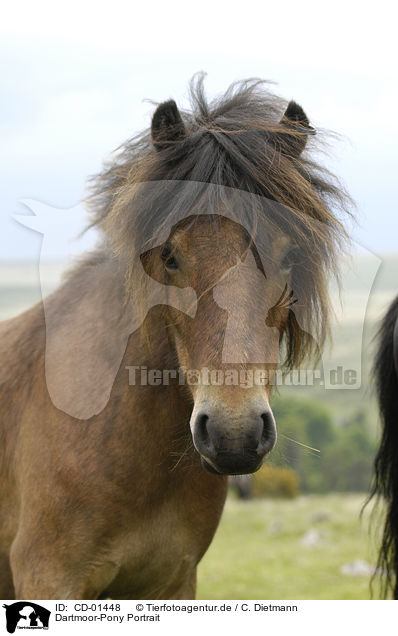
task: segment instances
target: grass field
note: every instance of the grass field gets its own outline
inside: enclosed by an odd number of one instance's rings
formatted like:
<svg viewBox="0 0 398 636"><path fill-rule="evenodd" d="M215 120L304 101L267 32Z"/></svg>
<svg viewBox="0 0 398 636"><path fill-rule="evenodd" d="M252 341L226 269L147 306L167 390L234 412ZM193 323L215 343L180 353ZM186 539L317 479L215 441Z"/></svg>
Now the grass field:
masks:
<svg viewBox="0 0 398 636"><path fill-rule="evenodd" d="M375 554L369 534L370 511L366 511L361 520L359 514L366 495L354 494L331 494L320 496L302 496L294 500L277 500L267 499L245 502L230 497L227 502L223 517L215 539L199 567L198 580L198 598L205 599L370 599L369 575L349 575L341 573L341 567L356 561L375 562ZM318 543L310 547L302 543L304 535L309 542L309 531Z"/></svg>

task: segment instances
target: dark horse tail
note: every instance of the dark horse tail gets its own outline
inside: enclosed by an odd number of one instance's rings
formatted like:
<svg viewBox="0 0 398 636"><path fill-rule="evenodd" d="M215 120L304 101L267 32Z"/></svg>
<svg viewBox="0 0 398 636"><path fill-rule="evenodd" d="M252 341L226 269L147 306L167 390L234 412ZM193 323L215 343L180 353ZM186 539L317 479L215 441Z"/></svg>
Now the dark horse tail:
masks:
<svg viewBox="0 0 398 636"><path fill-rule="evenodd" d="M386 514L378 562L377 570L381 575L383 582L383 592L385 596L391 590L396 600L398 596L398 371L397 367L398 349L398 334L396 326L398 317L398 296L391 305L382 322L379 333L379 342L374 367L378 403L383 426L381 442L375 460L375 470L374 481L371 496L375 495L383 498L386 506Z"/></svg>

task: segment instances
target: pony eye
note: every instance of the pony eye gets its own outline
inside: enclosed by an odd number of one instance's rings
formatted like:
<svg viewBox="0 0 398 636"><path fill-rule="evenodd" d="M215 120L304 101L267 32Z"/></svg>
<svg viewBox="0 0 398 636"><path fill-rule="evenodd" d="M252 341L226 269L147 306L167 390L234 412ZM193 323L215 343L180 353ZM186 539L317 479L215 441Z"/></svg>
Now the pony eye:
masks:
<svg viewBox="0 0 398 636"><path fill-rule="evenodd" d="M178 264L176 259L172 254L170 247L166 246L163 250L161 254L161 257L165 265L165 268L170 271L174 271L178 269Z"/></svg>

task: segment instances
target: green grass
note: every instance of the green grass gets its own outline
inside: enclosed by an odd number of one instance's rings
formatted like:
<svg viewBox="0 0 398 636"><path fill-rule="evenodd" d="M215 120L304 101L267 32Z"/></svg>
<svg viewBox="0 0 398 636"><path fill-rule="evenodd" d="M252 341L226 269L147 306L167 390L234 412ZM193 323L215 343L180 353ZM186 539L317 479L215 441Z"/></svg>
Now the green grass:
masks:
<svg viewBox="0 0 398 636"><path fill-rule="evenodd" d="M277 500L267 499L244 502L229 496L220 526L214 540L199 567L198 578L198 598L204 599L370 599L369 580L368 576L346 576L339 571L342 565L358 560L375 563L375 550L371 551L371 541L369 537L369 510L360 521L359 514L365 497L357 494L332 494L321 496L302 496L295 500ZM301 543L302 536L311 529L321 532L320 544L310 548ZM314 514L325 513L322 521L314 521Z"/></svg>

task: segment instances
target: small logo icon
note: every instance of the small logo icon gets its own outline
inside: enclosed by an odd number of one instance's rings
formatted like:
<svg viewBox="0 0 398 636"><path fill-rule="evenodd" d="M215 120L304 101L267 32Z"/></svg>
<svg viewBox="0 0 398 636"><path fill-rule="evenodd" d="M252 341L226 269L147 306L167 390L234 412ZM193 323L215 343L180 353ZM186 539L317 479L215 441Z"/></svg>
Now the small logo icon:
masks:
<svg viewBox="0 0 398 636"><path fill-rule="evenodd" d="M51 612L47 609L35 603L28 601L20 601L9 605L5 604L3 606L6 611L6 625L8 633L14 633L16 629L48 629L49 619Z"/></svg>

